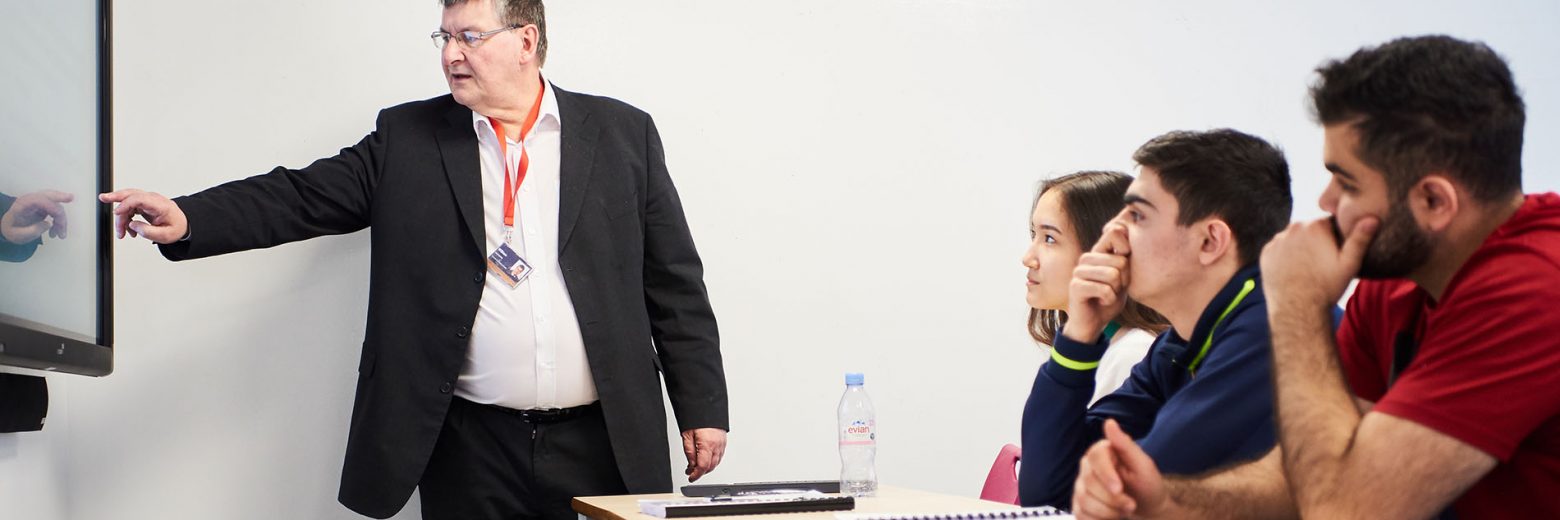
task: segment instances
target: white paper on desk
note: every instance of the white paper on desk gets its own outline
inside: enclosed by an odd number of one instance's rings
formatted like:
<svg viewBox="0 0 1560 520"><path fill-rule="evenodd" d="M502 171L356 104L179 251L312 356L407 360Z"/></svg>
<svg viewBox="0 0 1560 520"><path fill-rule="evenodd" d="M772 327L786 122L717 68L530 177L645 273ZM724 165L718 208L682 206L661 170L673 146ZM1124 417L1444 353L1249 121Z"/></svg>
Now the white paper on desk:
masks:
<svg viewBox="0 0 1560 520"><path fill-rule="evenodd" d="M641 512L660 518L667 518L667 507L695 507L734 504L776 502L782 502L808 498L823 498L827 495L814 490L792 493L771 493L737 496L706 497L678 499L643 499L638 501Z"/></svg>

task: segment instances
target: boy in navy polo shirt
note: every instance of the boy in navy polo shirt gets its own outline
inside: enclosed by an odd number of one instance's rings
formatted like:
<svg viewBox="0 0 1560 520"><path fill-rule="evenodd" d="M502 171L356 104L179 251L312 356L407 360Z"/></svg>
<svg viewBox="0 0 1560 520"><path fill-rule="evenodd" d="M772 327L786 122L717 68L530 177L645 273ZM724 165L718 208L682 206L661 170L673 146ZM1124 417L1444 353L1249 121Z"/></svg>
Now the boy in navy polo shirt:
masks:
<svg viewBox="0 0 1560 520"><path fill-rule="evenodd" d="M1080 455L1101 436L1106 421L1113 418L1169 472L1189 474L1259 457L1275 444L1267 314L1257 259L1262 247L1289 220L1291 204L1288 168L1282 152L1260 139L1230 129L1205 132L1172 132L1149 141L1134 154L1141 173L1127 190L1125 208L1108 226L1093 250L1080 258L1069 289L1068 320L1054 346L1051 359L1041 367L1024 412L1020 497L1022 504L1069 507ZM1089 406L1096 366L1111 342L1111 320L1121 312L1128 296L1167 317L1173 328L1160 336L1120 389Z"/></svg>

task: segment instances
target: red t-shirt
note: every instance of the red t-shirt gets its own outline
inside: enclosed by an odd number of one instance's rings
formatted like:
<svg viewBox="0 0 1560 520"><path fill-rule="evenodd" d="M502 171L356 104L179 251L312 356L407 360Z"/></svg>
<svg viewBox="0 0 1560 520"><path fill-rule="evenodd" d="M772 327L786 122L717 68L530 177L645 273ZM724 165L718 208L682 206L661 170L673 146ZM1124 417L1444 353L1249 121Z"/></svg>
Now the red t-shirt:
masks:
<svg viewBox="0 0 1560 520"><path fill-rule="evenodd" d="M1460 518L1560 518L1560 194L1528 195L1519 211L1492 233L1452 278L1440 302L1432 302L1426 293L1408 280L1362 280L1351 299L1338 333L1340 361L1355 395L1377 403L1373 410L1410 420L1462 441L1499 459L1498 465L1452 504ZM1416 312L1420 314L1418 354L1387 390L1396 336L1410 326Z"/></svg>

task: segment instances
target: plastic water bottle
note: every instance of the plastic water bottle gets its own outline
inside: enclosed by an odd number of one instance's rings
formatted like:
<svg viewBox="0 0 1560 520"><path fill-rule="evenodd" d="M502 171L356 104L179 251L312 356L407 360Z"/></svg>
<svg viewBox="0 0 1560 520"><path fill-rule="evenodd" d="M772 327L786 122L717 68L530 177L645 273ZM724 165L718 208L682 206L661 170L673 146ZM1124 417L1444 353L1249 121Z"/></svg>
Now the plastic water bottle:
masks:
<svg viewBox="0 0 1560 520"><path fill-rule="evenodd" d="M860 373L847 373L846 378L846 388L838 408L839 446L841 461L841 484L843 493L857 497L873 496L877 488L877 480L874 467L876 442L875 410L863 386L864 376Z"/></svg>

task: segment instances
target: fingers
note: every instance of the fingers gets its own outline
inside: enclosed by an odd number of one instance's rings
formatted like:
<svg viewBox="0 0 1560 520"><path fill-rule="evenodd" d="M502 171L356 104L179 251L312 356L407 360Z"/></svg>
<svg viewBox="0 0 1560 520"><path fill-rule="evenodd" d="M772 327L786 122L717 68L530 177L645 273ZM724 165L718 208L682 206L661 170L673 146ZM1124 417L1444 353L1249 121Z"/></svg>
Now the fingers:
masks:
<svg viewBox="0 0 1560 520"><path fill-rule="evenodd" d="M1123 224L1114 221L1106 224L1101 236L1090 252L1122 256L1129 256L1131 251L1126 228Z"/></svg>
<svg viewBox="0 0 1560 520"><path fill-rule="evenodd" d="M710 473L717 467L724 452L726 440L726 431L716 428L702 428L695 431L695 448L699 455L698 460L701 475Z"/></svg>
<svg viewBox="0 0 1560 520"><path fill-rule="evenodd" d="M134 216L134 212L126 213L122 213L116 209L112 212L115 214L115 225L116 237L121 239L126 236L128 229L128 225ZM133 237L136 236L132 230L129 235Z"/></svg>
<svg viewBox="0 0 1560 520"><path fill-rule="evenodd" d="M1075 296L1081 301L1093 301L1103 308L1114 308L1120 296L1117 290L1111 286L1103 283L1086 280L1079 278L1074 278L1069 285L1069 296Z"/></svg>
<svg viewBox="0 0 1560 520"><path fill-rule="evenodd" d="M1356 223L1343 242L1340 252L1341 259L1351 267L1350 272L1357 271L1364 255L1379 225L1379 221L1373 217L1368 217ZM1326 221L1314 225L1327 226Z"/></svg>
<svg viewBox="0 0 1560 520"><path fill-rule="evenodd" d="M42 236L47 232L51 231L53 226L48 220L40 220L30 225L19 228L30 238L28 241Z"/></svg>
<svg viewBox="0 0 1560 520"><path fill-rule="evenodd" d="M1073 511L1077 518L1119 519L1129 514L1134 505L1130 497L1126 496L1123 491L1124 487L1116 469L1117 462L1108 441L1101 440L1087 450L1080 462L1080 470L1074 486Z"/></svg>
<svg viewBox="0 0 1560 520"><path fill-rule="evenodd" d="M71 202L74 198L72 194L51 190L45 190L38 192L32 193L19 197L16 204L30 210L41 212L53 216L63 213L64 207L60 204Z"/></svg>
<svg viewBox="0 0 1560 520"><path fill-rule="evenodd" d="M1104 309L1111 309L1120 304L1127 287L1126 273L1127 269L1127 258L1112 254L1091 252L1083 255L1074 269L1069 291L1077 290L1081 301L1096 300Z"/></svg>
<svg viewBox="0 0 1560 520"><path fill-rule="evenodd" d="M1157 469L1151 458L1136 443L1132 438L1123 431L1114 419L1108 419L1103 429L1111 450L1122 467L1130 470L1134 473L1140 474L1147 471L1157 473Z"/></svg>
<svg viewBox="0 0 1560 520"><path fill-rule="evenodd" d="M1126 506L1129 514L1140 514L1151 517L1160 515L1166 512L1168 498L1163 477L1152 459L1130 436L1126 434L1114 420L1108 420L1104 429L1106 440L1117 461L1117 470L1125 487L1125 494L1131 498L1131 502Z"/></svg>
<svg viewBox="0 0 1560 520"><path fill-rule="evenodd" d="M187 229L183 214L173 201L159 194L132 189L127 189L99 195L99 200L108 203L118 203L113 210L115 217L115 233L118 238L141 236L159 244L168 244L182 239ZM145 217L145 221L134 220L137 215Z"/></svg>
<svg viewBox="0 0 1560 520"><path fill-rule="evenodd" d="M57 213L51 213L51 217L53 221L52 225L49 230L49 233L52 238L65 239L68 229L68 220L62 207Z"/></svg>
<svg viewBox="0 0 1560 520"><path fill-rule="evenodd" d="M114 228L116 238L125 238L129 221L135 214L134 206L121 204L114 207L112 212L115 216ZM99 195L99 200L104 203L115 204L122 203L131 196L140 192L140 190L126 189Z"/></svg>
<svg viewBox="0 0 1560 520"><path fill-rule="evenodd" d="M1108 283L1114 286L1124 287L1128 282L1129 260L1127 256L1113 253L1101 252L1087 252L1079 257L1078 263L1075 269L1075 275L1081 272L1089 279L1096 281ZM1100 243L1104 242L1103 237Z"/></svg>
<svg viewBox="0 0 1560 520"><path fill-rule="evenodd" d="M138 192L125 196L113 210L116 215L126 215L133 216L137 214L145 215L151 218L155 218L165 213L167 206L164 202L171 203L168 199L156 193Z"/></svg>
<svg viewBox="0 0 1560 520"><path fill-rule="evenodd" d="M709 469L711 471L718 467L723 457L726 445L726 432L716 429L711 429L712 435L709 443L711 454L711 461Z"/></svg>
<svg viewBox="0 0 1560 520"><path fill-rule="evenodd" d="M710 447L702 445L696 441L696 468L694 474L690 477L690 481L694 480L712 471L714 467L713 460L713 453Z"/></svg>
<svg viewBox="0 0 1560 520"><path fill-rule="evenodd" d="M53 220L53 224L49 229L50 237L64 239L68 229L68 221L66 212L62 204L71 202L75 197L71 194L53 190L45 190L34 194L39 197L33 207Z"/></svg>
<svg viewBox="0 0 1560 520"><path fill-rule="evenodd" d="M1119 462L1116 454L1107 440L1096 443L1086 455L1092 455L1090 461L1096 475L1106 491L1114 494L1124 492L1124 487L1118 469ZM1114 420L1107 420L1107 426L1114 424Z"/></svg>
<svg viewBox="0 0 1560 520"><path fill-rule="evenodd" d="M694 433L692 430L682 431L681 438L682 436L683 451L688 462L688 466L685 469L685 475L691 475L695 469L696 455Z"/></svg>
<svg viewBox="0 0 1560 520"><path fill-rule="evenodd" d="M19 196L4 216L0 225L7 229L3 232L6 240L20 243L35 240L47 233L54 238L65 238L68 230L68 220L62 203L70 202L74 198L71 194L54 190L44 190Z"/></svg>
<svg viewBox="0 0 1560 520"><path fill-rule="evenodd" d="M133 196L144 194L143 190L133 189L125 189L101 194L97 197L102 203L117 204L112 211L115 216L115 222L114 227L116 238L124 238L129 230L128 225L137 212L137 205L133 203L124 203ZM136 235L131 231L131 237Z"/></svg>
<svg viewBox="0 0 1560 520"><path fill-rule="evenodd" d="M1115 420L1107 420L1104 426L1105 438L1091 447L1080 462L1080 472L1074 489L1074 513L1079 518L1122 518L1138 512L1141 499L1150 509L1159 507L1162 500L1159 474L1152 461L1120 427Z"/></svg>
<svg viewBox="0 0 1560 520"><path fill-rule="evenodd" d="M142 193L142 190L136 189L124 189L111 192L99 194L98 198L100 202L107 203L118 203L123 201L131 195L138 193Z"/></svg>
<svg viewBox="0 0 1560 520"><path fill-rule="evenodd" d="M1127 257L1110 253L1094 252L1081 254L1078 261L1078 266L1086 266L1112 269L1116 271L1124 271L1128 266L1128 261Z"/></svg>
<svg viewBox="0 0 1560 520"><path fill-rule="evenodd" d="M1091 252L1081 256L1069 282L1068 309L1069 320L1063 334L1072 340L1093 343L1107 321L1114 319L1125 302L1127 258L1109 253Z"/></svg>
<svg viewBox="0 0 1560 520"><path fill-rule="evenodd" d="M14 218L8 217L0 220L0 238L7 242L18 244L30 243L43 235L52 226L48 220L40 220L27 224L17 223Z"/></svg>
<svg viewBox="0 0 1560 520"><path fill-rule="evenodd" d="M1091 265L1080 265L1074 268L1074 279L1102 284L1116 290L1124 289L1125 285L1123 278L1123 269L1113 266Z"/></svg>
<svg viewBox="0 0 1560 520"><path fill-rule="evenodd" d="M723 457L726 441L726 431L716 428L701 428L682 432L684 444L684 452L688 459L689 465L685 472L689 477L690 482L696 481L701 477L713 471L719 464Z"/></svg>
<svg viewBox="0 0 1560 520"><path fill-rule="evenodd" d="M1127 284L1128 259L1123 256L1105 253L1092 252L1081 255L1073 273L1074 278L1103 284L1112 288L1117 291L1124 291Z"/></svg>
<svg viewBox="0 0 1560 520"><path fill-rule="evenodd" d="M53 202L60 203L68 203L74 201L74 195L72 194L55 190L43 190L37 193L37 194Z"/></svg>
<svg viewBox="0 0 1560 520"><path fill-rule="evenodd" d="M61 204L71 202L74 198L72 194L51 190L43 190L18 197L16 204L30 210L42 212L52 216L64 212Z"/></svg>

